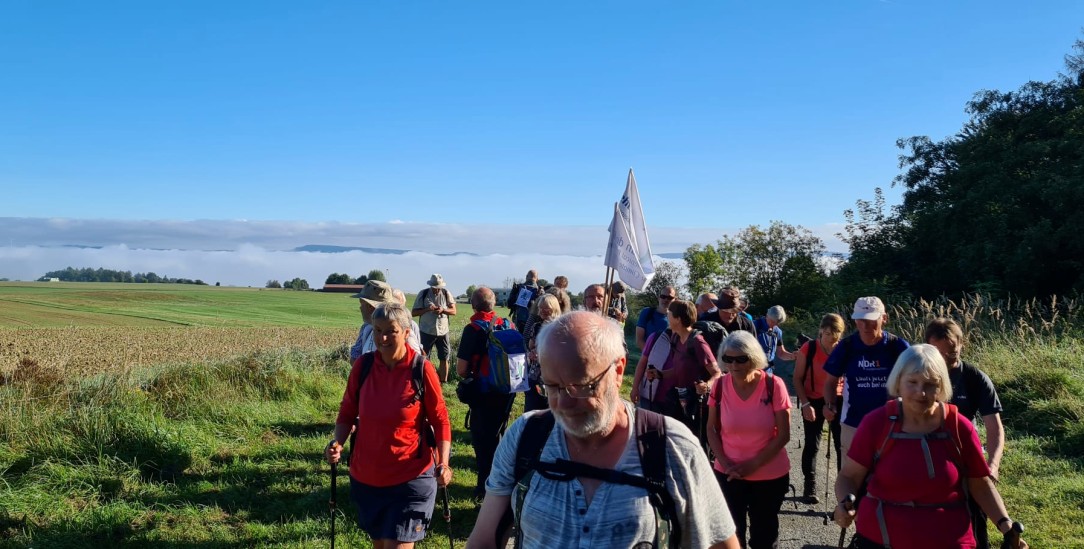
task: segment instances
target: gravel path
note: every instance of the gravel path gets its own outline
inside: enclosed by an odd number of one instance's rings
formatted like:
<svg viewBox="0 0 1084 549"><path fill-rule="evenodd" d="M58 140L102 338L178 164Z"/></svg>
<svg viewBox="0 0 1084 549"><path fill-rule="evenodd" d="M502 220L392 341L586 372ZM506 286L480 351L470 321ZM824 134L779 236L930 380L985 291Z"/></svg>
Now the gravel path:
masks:
<svg viewBox="0 0 1084 549"><path fill-rule="evenodd" d="M826 437L821 444L821 450L816 461L818 486L818 497L823 501L816 505L805 504L801 500L803 477L801 470L801 449L799 445L803 438L802 420L794 397L792 397L791 424L791 440L787 447L791 465L790 481L796 491L785 499L780 514L780 526L779 549L789 549L836 548L839 540L840 528L832 522L824 526L824 478ZM832 458L831 480L834 484L836 474L834 468L835 454ZM853 527L847 530L847 541L853 534ZM834 492L829 486L829 498L834 500Z"/></svg>

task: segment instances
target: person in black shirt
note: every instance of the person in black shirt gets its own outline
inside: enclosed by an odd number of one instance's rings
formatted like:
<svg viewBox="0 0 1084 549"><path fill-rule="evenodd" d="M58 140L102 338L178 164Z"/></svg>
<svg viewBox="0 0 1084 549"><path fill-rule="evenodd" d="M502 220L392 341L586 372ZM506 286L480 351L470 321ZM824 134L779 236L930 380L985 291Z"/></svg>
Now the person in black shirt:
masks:
<svg viewBox="0 0 1084 549"><path fill-rule="evenodd" d="M973 365L962 360L961 356L964 345L964 338L961 327L953 320L948 318L936 318L926 326L924 340L938 349L949 369L949 377L953 394L950 402L958 407L959 414L974 422L980 416L986 432L985 451L992 478L996 481L999 474L999 467L1004 447L1004 431L1000 415L1002 407L993 383L985 373ZM989 548L985 524L986 517L972 499L971 503L974 533L978 549Z"/></svg>
<svg viewBox="0 0 1084 549"><path fill-rule="evenodd" d="M719 292L719 298L712 301L718 309L718 315L719 321L726 330L728 334L737 331L746 331L752 333L755 337L757 333L752 321L741 314L739 307L739 303L740 295L732 289L725 289Z"/></svg>

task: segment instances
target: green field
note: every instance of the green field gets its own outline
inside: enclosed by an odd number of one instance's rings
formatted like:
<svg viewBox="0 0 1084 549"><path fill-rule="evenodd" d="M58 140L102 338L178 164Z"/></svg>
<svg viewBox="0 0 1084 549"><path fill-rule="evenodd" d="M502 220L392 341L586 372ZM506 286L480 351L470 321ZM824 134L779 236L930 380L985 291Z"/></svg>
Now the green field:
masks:
<svg viewBox="0 0 1084 549"><path fill-rule="evenodd" d="M360 323L357 300L348 298L350 294L287 290L204 286L173 284L2 282L0 286L0 327L127 326L300 326L333 327L355 326Z"/></svg>
<svg viewBox="0 0 1084 549"><path fill-rule="evenodd" d="M12 356L16 373L0 385L0 547L328 547L329 467L320 460L350 368L343 354L360 321L356 301L343 294L163 285L0 283L0 308L5 319L0 337L53 338L43 348L60 346L75 333L89 336L88 352L130 354L132 331L151 335L150 339L195 338L216 349L235 339L254 338L251 349L220 358L186 358L109 368L110 361L86 374L64 367L52 375L22 351L3 355L12 344L0 338L0 356ZM1084 383L1079 360L1084 344L1072 336L1022 336L1020 330L1002 333L997 322L984 329L976 316L971 330L987 329L982 344L970 347L966 355L991 373L1004 401L1008 441L1000 488L1014 517L1028 525L1032 547L1084 547ZM463 423L466 408L454 399L454 383L444 387L453 426L452 532L460 547L473 525L476 511L470 498L474 457ZM353 525L344 475L339 486L339 546L370 546ZM421 547L448 547L446 527L439 518ZM294 333L308 334L298 343L276 347L273 340ZM470 313L462 303L452 332L458 332ZM786 325L789 336L804 327ZM900 321L901 333L913 337Z"/></svg>

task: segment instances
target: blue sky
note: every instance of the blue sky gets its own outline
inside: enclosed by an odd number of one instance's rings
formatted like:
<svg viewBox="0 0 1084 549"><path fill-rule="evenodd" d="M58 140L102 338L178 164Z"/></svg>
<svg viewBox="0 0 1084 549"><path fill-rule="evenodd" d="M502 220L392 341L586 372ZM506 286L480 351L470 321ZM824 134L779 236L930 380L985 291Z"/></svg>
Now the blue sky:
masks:
<svg viewBox="0 0 1084 549"><path fill-rule="evenodd" d="M843 222L842 211L898 174L895 139L918 134L940 139L961 128L964 103L979 89L1015 89L1028 80L1054 79L1084 22L1084 2L927 1L717 2L320 2L50 2L14 0L0 4L0 126L0 217L142 220L277 220L356 223L407 222L606 226L630 166L635 168L648 225L698 228L692 241L711 242L725 229L780 220L811 227Z"/></svg>

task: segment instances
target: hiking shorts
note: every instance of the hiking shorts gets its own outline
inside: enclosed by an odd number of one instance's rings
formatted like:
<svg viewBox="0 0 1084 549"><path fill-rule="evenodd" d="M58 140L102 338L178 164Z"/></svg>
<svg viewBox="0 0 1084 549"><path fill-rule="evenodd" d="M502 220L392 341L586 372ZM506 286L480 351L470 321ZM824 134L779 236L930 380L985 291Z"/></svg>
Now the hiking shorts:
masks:
<svg viewBox="0 0 1084 549"><path fill-rule="evenodd" d="M430 468L417 478L398 485L387 487L376 487L364 484L350 478L350 497L357 510L357 523L359 528L367 533L373 540L382 539L389 539L404 543L420 541L424 538L433 515L437 490L434 468Z"/></svg>
<svg viewBox="0 0 1084 549"><path fill-rule="evenodd" d="M431 356L430 351L435 343L437 350L437 355L440 361L447 361L451 352L449 338L447 334L440 336L421 332L420 339L422 349L427 355Z"/></svg>

